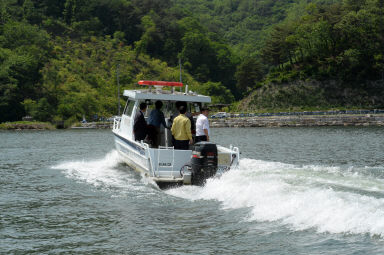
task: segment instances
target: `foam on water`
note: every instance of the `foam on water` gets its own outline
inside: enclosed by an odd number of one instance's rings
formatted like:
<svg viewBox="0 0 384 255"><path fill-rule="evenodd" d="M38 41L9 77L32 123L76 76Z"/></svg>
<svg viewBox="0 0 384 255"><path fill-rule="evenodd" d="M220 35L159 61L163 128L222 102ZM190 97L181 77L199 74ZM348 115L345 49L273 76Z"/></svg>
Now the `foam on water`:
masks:
<svg viewBox="0 0 384 255"><path fill-rule="evenodd" d="M97 187L105 189L112 189L129 190L142 189L142 184L141 188L134 176L127 171L120 171L117 169L118 165L122 162L118 153L116 150L112 150L111 152L107 153L105 157L101 159L91 160L73 161L61 163L57 165L52 167L52 169L58 169L63 171L67 177L84 182L88 183Z"/></svg>
<svg viewBox="0 0 384 255"><path fill-rule="evenodd" d="M220 178L210 179L204 187L196 187L186 186L167 191L168 194L192 200L203 199L207 200L211 199L220 201L225 209L249 208L250 214L244 216L246 221L277 222L294 230L313 229L318 232L377 235L384 238L384 179L374 178L368 174L364 175L361 168L357 171L350 169L343 169L339 167L311 166L296 166L288 164L249 159L242 159L239 168L223 174Z"/></svg>
<svg viewBox="0 0 384 255"><path fill-rule="evenodd" d="M204 187L186 186L165 191L167 194L191 200L215 200L221 202L224 209L248 208L250 213L244 216L244 220L260 222L275 222L288 227L296 231L300 230L313 229L318 232L379 235L377 236L384 237L384 179L376 175L372 175L370 171L377 172L378 169L366 168L347 168L312 165L303 166L249 159L241 159L239 168L226 172L219 178L209 179ZM148 193L155 191L148 188L149 179L143 178L139 182L130 171L122 171L117 168L121 161L117 151L113 150L102 159L64 162L51 168L63 171L67 177L105 189L114 189L121 193L138 190ZM381 166L379 170L384 170Z"/></svg>

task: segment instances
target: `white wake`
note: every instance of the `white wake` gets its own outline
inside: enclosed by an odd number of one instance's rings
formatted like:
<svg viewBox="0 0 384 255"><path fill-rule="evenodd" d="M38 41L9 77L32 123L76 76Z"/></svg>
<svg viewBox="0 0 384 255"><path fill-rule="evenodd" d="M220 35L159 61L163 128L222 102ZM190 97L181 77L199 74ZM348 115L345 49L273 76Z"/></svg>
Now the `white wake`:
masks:
<svg viewBox="0 0 384 255"><path fill-rule="evenodd" d="M220 178L210 179L204 187L182 187L167 191L168 194L192 200L203 199L208 200L213 199L221 202L224 209L249 208L252 213L244 216L248 221L271 222L276 222L295 230L314 229L319 232L379 235L384 238L384 180L357 173L336 167L312 166L296 166L287 164L249 159L242 159L239 168L223 174Z"/></svg>
<svg viewBox="0 0 384 255"><path fill-rule="evenodd" d="M139 183L132 173L127 168L126 171L121 171L117 169L118 165L123 162L115 149L110 152L104 157L105 158L92 160L70 161L61 163L52 167L52 169L62 170L66 177L82 182L90 184L96 187L108 190L108 189L119 190L120 193L125 191L140 190L144 189L143 183Z"/></svg>

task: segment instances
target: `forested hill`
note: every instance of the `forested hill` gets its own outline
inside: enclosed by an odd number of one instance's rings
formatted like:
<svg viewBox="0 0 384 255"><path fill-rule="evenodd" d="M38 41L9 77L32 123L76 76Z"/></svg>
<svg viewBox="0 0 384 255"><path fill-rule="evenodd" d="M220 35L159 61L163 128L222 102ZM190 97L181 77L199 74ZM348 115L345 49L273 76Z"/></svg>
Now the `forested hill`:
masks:
<svg viewBox="0 0 384 255"><path fill-rule="evenodd" d="M384 39L383 0L320 0L314 1L296 0L284 1L262 0L34 0L2 0L0 6L0 122L19 119L27 114L44 121L66 120L70 122L86 117L115 115L117 111L117 89L116 72L120 73L120 83L123 88L132 88L139 79L178 80L178 61L180 58L183 66L183 80L195 90L213 96L214 102L233 103L245 97L239 105L244 108L339 107L383 107Z"/></svg>
<svg viewBox="0 0 384 255"><path fill-rule="evenodd" d="M307 13L307 8L309 3L320 5L327 5L340 2L340 0L288 0L284 1L268 0L218 0L214 1L188 0L174 0L175 4L188 10L211 32L216 33L226 41L240 56L257 55L264 45L264 42L269 35L274 25L278 24L285 21L292 21L296 20Z"/></svg>
<svg viewBox="0 0 384 255"><path fill-rule="evenodd" d="M302 108L330 108L347 107L384 108L384 0L292 0L286 1L264 0L257 1L245 0L202 1L198 0L174 0L177 4L193 11L193 15L198 18L202 24L229 44L240 59L235 76L237 91L247 97L239 103L242 110Z"/></svg>
<svg viewBox="0 0 384 255"><path fill-rule="evenodd" d="M90 120L95 116L110 116L117 113L117 69L119 65L120 83L123 89L135 87L139 79L179 80L178 58L183 62L183 81L189 85L191 89L214 96L214 102L233 102L236 82L234 76L239 60L232 52L229 46L208 33L198 20L188 15L184 9L176 8L170 0L64 0L2 0L0 6L0 122L19 119L27 114L44 121L66 120L73 121L85 117Z"/></svg>

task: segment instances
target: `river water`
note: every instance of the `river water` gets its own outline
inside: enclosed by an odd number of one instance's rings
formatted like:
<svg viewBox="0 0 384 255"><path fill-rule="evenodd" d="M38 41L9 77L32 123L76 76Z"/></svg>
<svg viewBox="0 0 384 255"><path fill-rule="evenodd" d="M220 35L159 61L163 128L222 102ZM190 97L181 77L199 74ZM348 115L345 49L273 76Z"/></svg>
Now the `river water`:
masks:
<svg viewBox="0 0 384 255"><path fill-rule="evenodd" d="M242 150L240 167L224 174L219 178L209 179L205 187L185 186L164 191L122 163L114 147L113 135L110 130L5 131L0 131L0 254L275 254L384 254L384 128L322 127L318 128L296 128L212 129L212 140L224 145L234 144Z"/></svg>

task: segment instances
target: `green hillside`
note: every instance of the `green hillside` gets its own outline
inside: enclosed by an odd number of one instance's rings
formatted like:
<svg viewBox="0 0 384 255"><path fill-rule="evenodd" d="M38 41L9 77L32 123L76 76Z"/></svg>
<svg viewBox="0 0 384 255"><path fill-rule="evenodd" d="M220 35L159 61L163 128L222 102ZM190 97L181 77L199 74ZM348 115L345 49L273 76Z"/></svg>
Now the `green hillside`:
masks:
<svg viewBox="0 0 384 255"><path fill-rule="evenodd" d="M331 4L340 2L340 0L289 0L285 1L267 0L204 0L172 0L178 7L183 8L195 17L199 19L202 25L225 40L240 56L254 56L258 54L271 32L274 25L288 21L296 20L301 16L306 14L306 9L309 3L314 3L320 5Z"/></svg>
<svg viewBox="0 0 384 255"><path fill-rule="evenodd" d="M41 121L73 120L81 119L83 115L89 118L96 116L110 116L117 113L117 89L116 72L119 65L120 81L122 89L133 88L139 79L179 80L178 58L183 60L183 80L193 90L213 95L213 102L233 102L235 87L234 73L237 63L229 47L209 36L197 20L172 7L170 1L134 1L116 0L112 1L52 0L35 1L29 0L22 1L6 0L1 2L0 49L0 63L1 67L0 80L0 122L20 119L27 114Z"/></svg>
<svg viewBox="0 0 384 255"><path fill-rule="evenodd" d="M211 95L215 103L234 103L242 109L307 108L361 107L374 108L384 107L383 83L384 73L384 0L297 0L283 1L261 0L83 0L2 0L0 5L0 122L18 120L27 114L40 121L77 120L86 117L115 115L117 111L117 87L116 74L118 68L122 89L134 87L139 79L179 80L178 62L180 58L183 68L183 80L194 90Z"/></svg>
<svg viewBox="0 0 384 255"><path fill-rule="evenodd" d="M194 14L205 26L225 40L241 58L236 75L238 91L247 98L240 103L240 110L252 109L295 108L317 107L322 108L345 107L384 107L384 79L383 36L384 32L383 1L378 0L310 1L297 0L285 1L254 1L248 0L224 1L174 0L180 5L192 10Z"/></svg>

